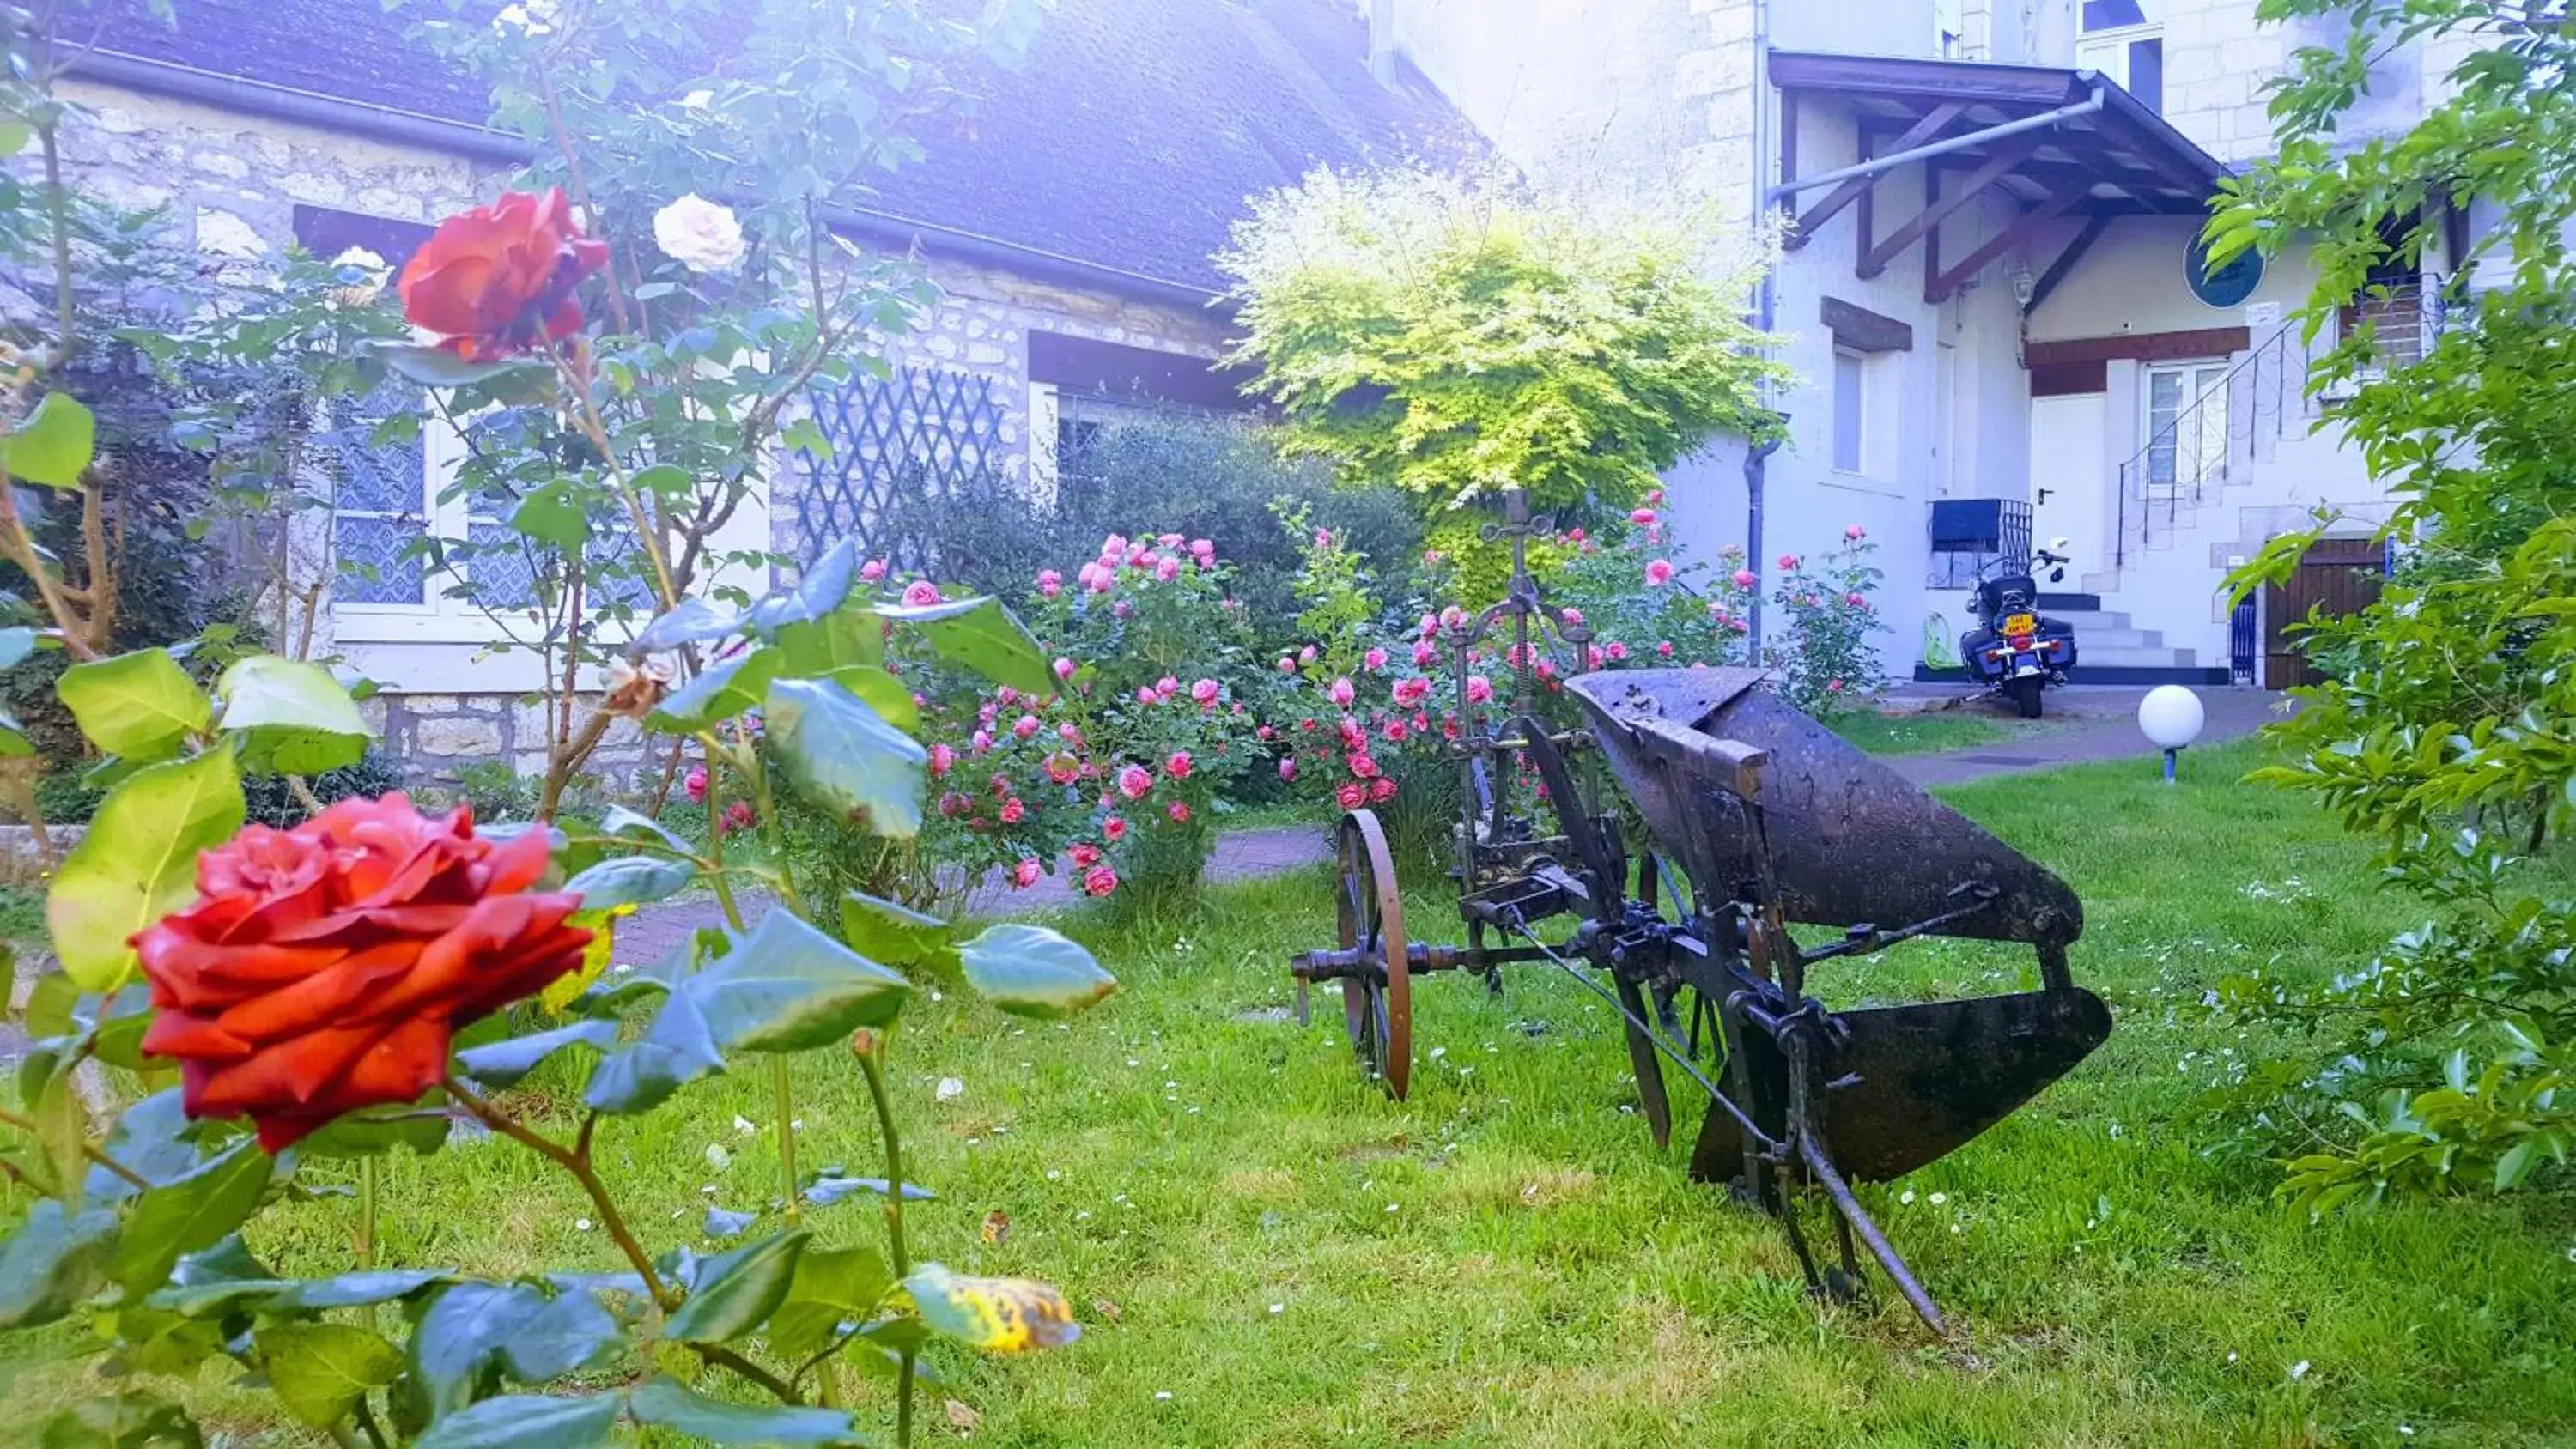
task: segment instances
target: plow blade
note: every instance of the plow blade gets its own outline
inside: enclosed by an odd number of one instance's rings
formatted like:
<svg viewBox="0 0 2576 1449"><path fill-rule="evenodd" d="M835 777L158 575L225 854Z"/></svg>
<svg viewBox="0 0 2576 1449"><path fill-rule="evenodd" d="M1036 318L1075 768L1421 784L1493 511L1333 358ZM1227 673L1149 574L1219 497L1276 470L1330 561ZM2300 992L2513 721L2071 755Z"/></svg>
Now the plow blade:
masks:
<svg viewBox="0 0 2576 1449"><path fill-rule="evenodd" d="M1855 1010L1834 1015L1849 1033L1831 1053L1821 1074L1832 1083L1824 1095L1822 1137L1833 1161L1853 1180L1882 1181L1898 1177L1945 1155L2000 1120L2070 1070L2107 1038L2112 1024L2106 1006L2089 990L2069 989ZM1753 1084L1752 1114L1765 1132L1778 1136L1788 1088L1788 1064L1768 1036L1750 1031L1737 1034ZM1712 1104L1695 1145L1690 1171L1697 1180L1725 1183L1744 1171L1741 1130L1728 1112Z"/></svg>
<svg viewBox="0 0 2576 1449"><path fill-rule="evenodd" d="M2070 888L1983 829L1765 689L1760 671L1739 669L1660 669L1596 672L1566 682L1593 719L1607 762L1668 858L1684 863L1702 890L1725 891L1764 875L1759 838L1718 742L1760 750L1759 792L1776 899L1786 920L1840 927L1868 924L1891 929L1955 911L1963 885L1993 888L1990 906L1943 925L1935 934L2061 946L2081 934L2081 905Z"/></svg>

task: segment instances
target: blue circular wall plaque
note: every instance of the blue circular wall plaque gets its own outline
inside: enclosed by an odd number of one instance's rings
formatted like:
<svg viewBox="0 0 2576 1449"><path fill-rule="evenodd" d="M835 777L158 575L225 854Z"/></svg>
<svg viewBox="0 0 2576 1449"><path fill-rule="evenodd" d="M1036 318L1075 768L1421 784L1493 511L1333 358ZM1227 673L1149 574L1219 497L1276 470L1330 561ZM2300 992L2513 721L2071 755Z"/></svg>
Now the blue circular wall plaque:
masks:
<svg viewBox="0 0 2576 1449"><path fill-rule="evenodd" d="M2187 281L2194 295L2206 305L2221 309L2232 309L2243 305L2260 284L2264 268L2260 251L2249 248L2213 271L2209 268L2205 240L2196 234L2187 247L2184 262Z"/></svg>

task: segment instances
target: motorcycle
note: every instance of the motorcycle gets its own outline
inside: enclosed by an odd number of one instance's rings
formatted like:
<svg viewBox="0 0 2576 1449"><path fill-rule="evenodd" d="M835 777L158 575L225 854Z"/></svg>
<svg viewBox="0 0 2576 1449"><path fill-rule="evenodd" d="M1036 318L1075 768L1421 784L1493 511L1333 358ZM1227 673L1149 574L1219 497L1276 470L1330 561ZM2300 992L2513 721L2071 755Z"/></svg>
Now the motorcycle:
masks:
<svg viewBox="0 0 2576 1449"><path fill-rule="evenodd" d="M1971 678L1987 686L1991 693L2010 700L2022 718L2041 717L2043 689L2066 682L2078 659L2073 627L2038 613L2036 568L2047 568L2049 582L2062 582L2068 557L2051 549L2063 549L2067 542L2060 538L2028 559L1998 558L1978 574L1971 607L1982 626L1963 634L1958 650Z"/></svg>

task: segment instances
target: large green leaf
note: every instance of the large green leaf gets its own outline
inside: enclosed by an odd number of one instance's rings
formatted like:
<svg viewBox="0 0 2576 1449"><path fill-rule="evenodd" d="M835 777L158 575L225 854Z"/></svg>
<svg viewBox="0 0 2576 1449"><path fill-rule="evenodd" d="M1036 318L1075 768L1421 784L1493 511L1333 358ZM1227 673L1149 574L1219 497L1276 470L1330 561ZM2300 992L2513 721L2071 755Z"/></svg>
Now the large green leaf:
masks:
<svg viewBox="0 0 2576 1449"><path fill-rule="evenodd" d="M123 984L135 968L135 953L127 943L131 936L192 900L197 854L228 841L242 826L246 807L232 754L214 749L196 757L152 766L131 776L101 803L85 836L66 858L47 898L47 925L66 976L87 991L110 991Z"/></svg>
<svg viewBox="0 0 2576 1449"><path fill-rule="evenodd" d="M917 737L921 729L920 707L910 687L886 669L868 665L847 665L830 670L825 677L847 689L874 709L891 725Z"/></svg>
<svg viewBox="0 0 2576 1449"><path fill-rule="evenodd" d="M677 607L651 620L635 637L634 648L643 653L663 652L690 643L720 639L735 632L743 626L743 616L729 608L702 598L692 597L681 600Z"/></svg>
<svg viewBox="0 0 2576 1449"><path fill-rule="evenodd" d="M621 804L612 804L605 811L598 826L601 834L613 837L653 841L681 854L695 854L694 849L688 843L655 819Z"/></svg>
<svg viewBox="0 0 2576 1449"><path fill-rule="evenodd" d="M246 1222L279 1166L252 1138L242 1138L229 1149L169 1183L143 1192L129 1211L114 1274L129 1296L139 1298L162 1286L180 1256L215 1244Z"/></svg>
<svg viewBox="0 0 2576 1449"><path fill-rule="evenodd" d="M786 624L775 631L774 644L786 663L785 673L805 677L822 676L842 669L882 666L885 654L886 624L865 609L845 608L816 619Z"/></svg>
<svg viewBox="0 0 2576 1449"><path fill-rule="evenodd" d="M789 784L812 805L890 838L908 838L919 832L927 753L919 743L887 722L876 710L841 685L827 680L777 679L769 685L765 705L767 739Z"/></svg>
<svg viewBox="0 0 2576 1449"><path fill-rule="evenodd" d="M713 1040L726 1050L799 1051L834 1044L860 1026L884 1026L897 1016L911 988L902 976L861 956L790 912L772 909L757 927L681 987L682 994L697 1002Z"/></svg>
<svg viewBox="0 0 2576 1449"><path fill-rule="evenodd" d="M171 1285L150 1296L149 1305L193 1318L220 1316L242 1310L284 1315L372 1305L406 1298L429 1287L454 1281L454 1274L421 1270L364 1270L321 1279L287 1280L262 1275L239 1278L212 1276L189 1282L191 1265L204 1254L183 1259Z"/></svg>
<svg viewBox="0 0 2576 1449"><path fill-rule="evenodd" d="M23 758L33 755L33 745L26 737L23 727L15 717L4 711L0 711L0 758Z"/></svg>
<svg viewBox="0 0 2576 1449"><path fill-rule="evenodd" d="M30 626L0 628L0 671L4 671L22 662L34 652L38 641L37 631Z"/></svg>
<svg viewBox="0 0 2576 1449"><path fill-rule="evenodd" d="M996 598L980 597L919 606L879 605L875 611L879 617L916 628L942 659L975 672L996 683L1041 696L1059 688L1046 655L1034 637L1009 609Z"/></svg>
<svg viewBox="0 0 2576 1449"><path fill-rule="evenodd" d="M110 1396L81 1401L46 1420L38 1443L41 1449L200 1449L204 1441L201 1431L184 1408L153 1395L127 1388Z"/></svg>
<svg viewBox="0 0 2576 1449"><path fill-rule="evenodd" d="M948 923L897 903L855 891L846 893L839 908L844 941L860 953L882 963L902 967L922 965L945 966L954 955L953 934Z"/></svg>
<svg viewBox="0 0 2576 1449"><path fill-rule="evenodd" d="M267 654L243 658L225 671L216 690L225 705L220 726L243 741L243 764L254 773L316 774L353 764L363 757L371 734L346 690L322 667Z"/></svg>
<svg viewBox="0 0 2576 1449"><path fill-rule="evenodd" d="M553 1053L580 1044L602 1053L614 1048L619 1037L615 1022L603 1020L585 1020L555 1029L513 1038L458 1053L455 1061L463 1074L475 1081L499 1089L511 1088Z"/></svg>
<svg viewBox="0 0 2576 1449"><path fill-rule="evenodd" d="M568 481L559 479L537 487L518 502L508 520L513 531L570 555L578 555L588 542L590 531L586 508Z"/></svg>
<svg viewBox="0 0 2576 1449"><path fill-rule="evenodd" d="M98 1207L67 1215L61 1203L48 1199L36 1202L13 1235L0 1244L0 1330L28 1327L58 1320L105 1283L105 1263L117 1229L116 1214Z"/></svg>
<svg viewBox="0 0 2576 1449"><path fill-rule="evenodd" d="M1011 1014L1046 1019L1068 1018L1100 1002L1115 990L1116 982L1084 947L1058 932L1042 926L1012 923L996 925L958 947L967 983L998 1008Z"/></svg>
<svg viewBox="0 0 2576 1449"><path fill-rule="evenodd" d="M0 439L0 464L14 481L61 488L77 488L95 453L96 419L88 408L66 393L48 393L13 431Z"/></svg>
<svg viewBox="0 0 2576 1449"><path fill-rule="evenodd" d="M605 911L621 906L643 905L665 899L686 888L698 876L696 865L688 861L641 853L600 861L567 881L562 890L580 896L583 911Z"/></svg>
<svg viewBox="0 0 2576 1449"><path fill-rule="evenodd" d="M196 1145L184 1135L190 1128L179 1089L171 1088L146 1097L127 1107L103 1144L104 1152L127 1170L151 1184L168 1184L198 1167L201 1155ZM94 1166L88 1171L87 1190L91 1202L107 1203L119 1202L142 1191L103 1166Z"/></svg>
<svg viewBox="0 0 2576 1449"><path fill-rule="evenodd" d="M33 1119L36 1136L58 1196L68 1204L78 1205L84 1197L88 1122L86 1108L74 1087L69 1070L58 1070L51 1053L31 1052L21 1071L21 1094Z"/></svg>
<svg viewBox="0 0 2576 1449"><path fill-rule="evenodd" d="M664 1336L683 1343L726 1343L757 1331L786 1298L794 1279L797 1262L812 1234L799 1230L784 1232L704 1261L687 1298L665 1323Z"/></svg>
<svg viewBox="0 0 2576 1449"><path fill-rule="evenodd" d="M857 1429L848 1411L812 1407L743 1405L705 1397L666 1377L656 1376L630 1391L630 1406L636 1421L723 1445L765 1445L801 1449L811 1446L864 1445L874 1441Z"/></svg>
<svg viewBox="0 0 2576 1449"><path fill-rule="evenodd" d="M658 732L688 734L700 732L760 706L769 683L779 674L784 659L776 649L756 648L706 668L670 694L644 720L647 728Z"/></svg>
<svg viewBox="0 0 2576 1449"><path fill-rule="evenodd" d="M411 1362L433 1417L454 1413L473 1401L479 1380L499 1363L505 1341L519 1325L534 1318L550 1305L546 1293L534 1284L463 1281L450 1285L427 1303L408 1345Z"/></svg>
<svg viewBox="0 0 2576 1449"><path fill-rule="evenodd" d="M612 1444L623 1396L611 1393L576 1397L560 1397L533 1394L496 1397L436 1420L413 1443L415 1449L591 1449Z"/></svg>
<svg viewBox="0 0 2576 1449"><path fill-rule="evenodd" d="M393 1383L402 1370L402 1353L379 1334L354 1325L334 1323L276 1323L257 1329L253 1339L272 1391L292 1416L312 1428L325 1429L340 1422L364 1395Z"/></svg>
<svg viewBox="0 0 2576 1449"><path fill-rule="evenodd" d="M839 609L856 581L858 562L855 541L844 537L807 567L797 582L758 601L747 616L748 628L766 637L785 625L821 619Z"/></svg>
<svg viewBox="0 0 2576 1449"><path fill-rule="evenodd" d="M628 1114L648 1111L665 1101L681 1086L723 1069L725 1064L702 1009L685 984L669 992L641 1039L607 1055L594 1068L584 1093L586 1105L605 1113Z"/></svg>
<svg viewBox="0 0 2576 1449"><path fill-rule="evenodd" d="M369 347L387 366L407 380L431 388L452 388L473 385L499 385L517 374L532 375L547 372L547 364L523 361L473 362L448 349L426 345L378 342Z"/></svg>
<svg viewBox="0 0 2576 1449"><path fill-rule="evenodd" d="M809 1249L801 1256L790 1290L770 1319L768 1337L772 1349L794 1360L818 1351L835 1336L842 1321L866 1321L894 1284L883 1257L869 1247L857 1246L837 1249Z"/></svg>
<svg viewBox="0 0 2576 1449"><path fill-rule="evenodd" d="M210 700L167 651L148 649L70 666L57 681L56 691L87 739L103 752L133 760L157 759L175 752L189 733L207 730L212 715Z"/></svg>
<svg viewBox="0 0 2576 1449"><path fill-rule="evenodd" d="M577 1288L561 1291L541 1308L512 1324L500 1345L502 1366L509 1376L523 1383L542 1384L574 1372L598 1368L615 1359L627 1346L627 1332L593 1292Z"/></svg>
<svg viewBox="0 0 2576 1449"><path fill-rule="evenodd" d="M342 1159L379 1156L400 1146L424 1157L439 1150L447 1139L451 1122L444 1110L445 1094L436 1087L413 1103L363 1109L343 1114L298 1143L296 1150L301 1157Z"/></svg>

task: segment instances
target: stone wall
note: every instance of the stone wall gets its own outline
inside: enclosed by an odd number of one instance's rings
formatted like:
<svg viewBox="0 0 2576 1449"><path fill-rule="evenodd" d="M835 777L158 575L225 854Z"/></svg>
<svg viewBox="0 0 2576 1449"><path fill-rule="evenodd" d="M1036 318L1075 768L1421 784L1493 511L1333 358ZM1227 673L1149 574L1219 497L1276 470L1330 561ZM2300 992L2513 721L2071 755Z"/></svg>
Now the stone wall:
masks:
<svg viewBox="0 0 2576 1449"><path fill-rule="evenodd" d="M382 694L363 703L362 711L370 726L379 731L380 747L401 762L408 778L419 784L450 788L460 785L465 769L488 760L506 763L521 776L542 777L547 761L547 711L543 701L516 694L414 694ZM613 723L582 773L585 785L615 796L653 789L668 759L669 737L649 738L633 720L619 719ZM575 713L577 726L596 699L586 696Z"/></svg>

